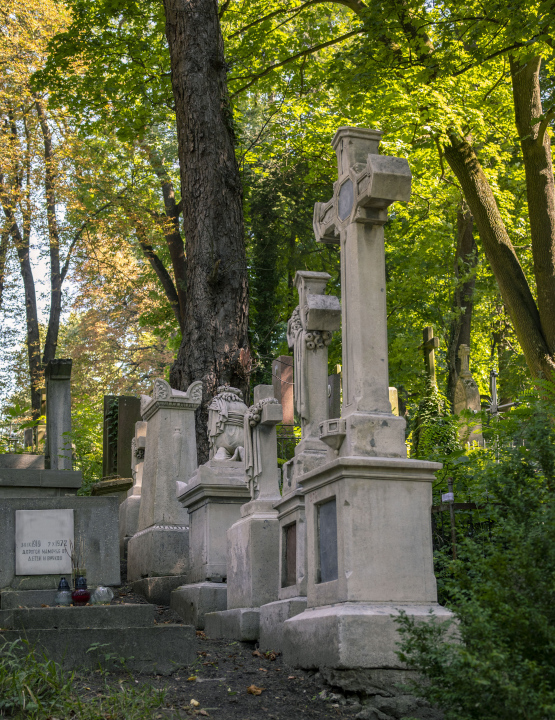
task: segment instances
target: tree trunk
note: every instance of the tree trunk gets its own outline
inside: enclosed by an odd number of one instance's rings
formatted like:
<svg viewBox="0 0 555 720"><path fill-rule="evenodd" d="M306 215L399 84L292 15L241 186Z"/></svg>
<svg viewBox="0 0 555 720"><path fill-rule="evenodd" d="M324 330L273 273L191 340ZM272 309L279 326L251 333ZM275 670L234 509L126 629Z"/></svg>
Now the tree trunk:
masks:
<svg viewBox="0 0 555 720"><path fill-rule="evenodd" d="M538 306L542 331L551 357L555 355L555 186L553 172L550 135L547 131L547 118L542 124L539 120L543 113L539 77L541 58L537 56L524 65L520 65L514 58L510 58L516 124L521 144L524 162L535 280Z"/></svg>
<svg viewBox="0 0 555 720"><path fill-rule="evenodd" d="M454 392L460 369L459 347L464 344L470 346L471 336L471 323L473 307L473 296L476 276L475 271L477 263L477 248L473 231L474 220L466 204L457 212L457 245L455 255L455 273L456 283L453 299L453 309L455 316L451 324L448 343L447 357L448 361L448 390L447 395L451 403L454 404Z"/></svg>
<svg viewBox="0 0 555 720"><path fill-rule="evenodd" d="M60 270L60 258L59 231L56 213L56 173L55 160L50 129L48 125L46 113L41 102L38 98L35 102L44 144L45 175L44 179L49 241L50 267L50 283L51 287L49 320L43 352L43 357L42 361L44 365L55 358L59 332L62 298L62 278Z"/></svg>
<svg viewBox="0 0 555 720"><path fill-rule="evenodd" d="M208 458L207 407L220 384L228 383L243 390L247 399L250 358L248 343L248 291L246 258L243 229L242 190L234 149L233 121L228 96L223 45L216 0L164 0L167 36L170 53L173 91L175 99L184 229L187 263L187 291L183 340L169 380L175 388L186 389L194 380L203 380L203 406L197 414L197 436L198 460L202 463Z"/></svg>
<svg viewBox="0 0 555 720"><path fill-rule="evenodd" d="M5 270L7 253L9 236L10 236L9 229L2 231L0 238L0 309L1 309L3 297L3 293L5 282Z"/></svg>
<svg viewBox="0 0 555 720"><path fill-rule="evenodd" d="M555 361L550 351L543 331L539 313L528 283L509 238L489 183L473 150L469 143L456 134L451 134L450 143L445 149L445 156L450 166L460 183L481 238L485 254L498 284L502 298L511 318L518 339L533 377L546 377L551 379L555 377Z"/></svg>

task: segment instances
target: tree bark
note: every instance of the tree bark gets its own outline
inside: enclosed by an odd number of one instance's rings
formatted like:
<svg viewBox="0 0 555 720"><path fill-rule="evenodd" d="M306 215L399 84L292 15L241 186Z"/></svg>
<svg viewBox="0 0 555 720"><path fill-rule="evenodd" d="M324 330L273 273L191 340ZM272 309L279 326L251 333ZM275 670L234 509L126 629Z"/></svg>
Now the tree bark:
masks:
<svg viewBox="0 0 555 720"><path fill-rule="evenodd" d="M545 377L550 379L555 377L555 362L543 332L540 316L529 286L506 230L491 188L471 145L457 134L451 134L450 143L445 149L445 156L450 166L460 183L479 232L485 253L496 280L530 370L533 377Z"/></svg>
<svg viewBox="0 0 555 720"><path fill-rule="evenodd" d="M453 299L453 309L455 316L451 324L448 343L447 357L448 361L448 388L447 396L453 405L456 384L460 371L460 359L458 355L459 347L464 344L470 346L471 338L471 325L473 306L473 297L476 277L475 270L477 263L477 248L473 231L474 220L466 204L457 212L457 245L455 255L455 273L456 283Z"/></svg>
<svg viewBox="0 0 555 720"><path fill-rule="evenodd" d="M547 120L542 124L539 119L543 115L539 75L542 57L537 57L522 66L514 58L510 58L516 126L520 140L524 161L534 272L536 283L537 301L542 331L550 354L555 356L555 186L553 172L550 135L547 131Z"/></svg>
<svg viewBox="0 0 555 720"><path fill-rule="evenodd" d="M8 242L10 235L9 229L2 231L0 238L0 310L2 306L3 293L5 282L5 271L7 252L8 246Z"/></svg>
<svg viewBox="0 0 555 720"><path fill-rule="evenodd" d="M167 220L164 227L164 234L170 255L174 278L174 287L177 297L178 320L180 328L183 335L186 311L187 265L185 254L185 248L179 225L180 208L175 198L175 192L172 180L157 150L144 142L143 146L148 154L150 163L157 176L160 183Z"/></svg>
<svg viewBox="0 0 555 720"><path fill-rule="evenodd" d="M44 365L55 358L59 332L62 301L62 278L60 268L60 239L56 211L56 167L51 132L48 125L46 113L41 100L36 99L35 104L43 138L44 146L45 175L44 180L49 240L50 270L50 283L51 287L49 319L46 337L43 350L43 357L42 361Z"/></svg>
<svg viewBox="0 0 555 720"><path fill-rule="evenodd" d="M170 375L170 382L175 388L184 389L195 380L203 380L203 404L197 415L197 445L199 463L208 459L207 406L220 384L228 383L243 390L247 401L250 355L248 343L248 291L246 258L243 229L242 190L234 149L234 135L228 95L223 45L216 0L164 0L167 36L170 52L173 94L175 98L184 228L187 262L187 291L183 341Z"/></svg>

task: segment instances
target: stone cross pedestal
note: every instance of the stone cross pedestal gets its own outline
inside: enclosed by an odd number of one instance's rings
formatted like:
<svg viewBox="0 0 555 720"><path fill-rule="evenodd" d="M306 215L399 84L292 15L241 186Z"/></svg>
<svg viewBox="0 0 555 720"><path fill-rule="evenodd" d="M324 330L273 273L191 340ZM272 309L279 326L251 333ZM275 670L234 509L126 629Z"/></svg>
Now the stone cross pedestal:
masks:
<svg viewBox="0 0 555 720"><path fill-rule="evenodd" d="M48 362L45 369L46 393L46 431L45 454L45 469L54 470L72 470L72 444L70 435L71 431L71 379L72 359L56 359Z"/></svg>
<svg viewBox="0 0 555 720"><path fill-rule="evenodd" d="M186 392L174 390L164 379L155 379L152 398L142 395L141 402L142 419L148 423L137 534L128 541L128 579L135 582L136 592L142 592L148 599L155 597L158 591L153 589L164 584L160 578L170 576L177 579L166 581L165 587L173 589L187 580L189 560L187 509L182 507L176 496L176 484L178 480L187 481L194 473L197 466L197 455L195 429L195 411L200 405L202 397L202 383L198 381L191 384Z"/></svg>
<svg viewBox="0 0 555 720"><path fill-rule="evenodd" d="M475 412L479 412L481 408L481 401L479 389L469 369L470 348L466 345L460 345L458 354L461 361L461 368L455 388L453 410L456 415L460 415L463 411L468 410ZM481 430L481 425L477 425L471 428L464 422L462 422L459 432L461 439L470 442L474 442L483 443L483 436Z"/></svg>
<svg viewBox="0 0 555 720"><path fill-rule="evenodd" d="M423 341L422 346L426 370L427 375L433 385L436 385L435 351L439 348L439 338L434 337L433 327L429 326L423 329Z"/></svg>
<svg viewBox="0 0 555 720"><path fill-rule="evenodd" d="M451 615L438 605L433 565L430 513L434 475L440 464L406 459L404 420L392 414L389 399L384 240L383 231L389 203L410 198L411 175L406 159L378 156L379 131L356 128L339 128L332 142L338 157L339 176L331 202L315 205L314 225L318 241L341 243L343 363L343 416L320 423L320 437L330 448L327 462L297 479L304 493L307 529L307 610L283 622L283 650L285 661L295 666L325 668L334 672L333 684L341 686L343 672L356 668L359 679L369 685L377 671L385 675L381 680L394 685L406 669L396 656L398 633L393 617L402 607L411 617L425 619L431 610L442 620Z"/></svg>
<svg viewBox="0 0 555 720"><path fill-rule="evenodd" d="M404 432L405 420L391 414L389 399L384 233L383 227L387 219L387 207L396 200L409 200L412 174L404 158L386 157L377 154L381 133L375 130L341 127L333 139L338 164L338 179L334 186L334 197L326 203L315 203L314 226L317 242L340 244L342 301L342 352L343 396L342 419L331 419L322 426L321 437L337 455L344 457L359 455L368 456L406 457Z"/></svg>
<svg viewBox="0 0 555 720"><path fill-rule="evenodd" d="M177 494L179 502L189 510L189 582L171 593L171 606L187 624L191 624L200 630L204 629L205 614L227 609L227 530L241 518L241 506L250 499L250 492L245 476L245 465L242 459L244 443L244 416L248 409L242 401L242 391L226 386L220 388L211 405L211 427L219 432L214 436L213 446L219 446L209 461L199 467L188 483L178 482ZM228 458L218 459L217 455L223 441Z"/></svg>
<svg viewBox="0 0 555 720"><path fill-rule="evenodd" d="M331 275L319 272L298 271L294 277L299 296L299 303L288 323L288 342L294 353L295 381L295 406L301 422L301 440L295 450L295 457L283 466L283 495L274 506L279 512L280 536L278 600L261 607L261 646L268 649L280 642L278 635L283 625L283 621L306 608L307 567L306 540L306 523L303 492L297 485L297 478L325 463L328 449L319 437L319 424L328 419L328 348L333 332L339 329L341 320L341 308L337 297L323 294Z"/></svg>
<svg viewBox="0 0 555 720"><path fill-rule="evenodd" d="M282 421L282 408L273 396L273 386L260 385L254 388L254 403L245 415L245 465L250 491L251 500L242 506L240 518L227 532L227 611L205 614L205 630L208 637L223 637L241 640L256 640L259 635L260 606L278 599L279 581L279 525L274 504L279 498L279 471L277 461L277 444L276 425Z"/></svg>
<svg viewBox="0 0 555 720"><path fill-rule="evenodd" d="M137 532L142 488L142 480L146 443L147 423L139 420L135 425L135 434L131 444L131 470L133 481L133 486L127 493L127 497L119 506L120 555L123 560L127 555L127 547L129 539Z"/></svg>

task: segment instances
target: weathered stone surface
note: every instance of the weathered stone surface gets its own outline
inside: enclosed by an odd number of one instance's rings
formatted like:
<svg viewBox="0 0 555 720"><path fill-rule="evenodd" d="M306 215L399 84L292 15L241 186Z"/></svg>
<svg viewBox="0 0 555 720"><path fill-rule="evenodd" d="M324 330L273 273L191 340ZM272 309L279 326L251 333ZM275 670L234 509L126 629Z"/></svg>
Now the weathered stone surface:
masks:
<svg viewBox="0 0 555 720"><path fill-rule="evenodd" d="M206 582L199 582L179 587L171 593L170 606L182 619L187 625L192 625L199 630L205 630L205 614L227 610L227 587L226 583Z"/></svg>
<svg viewBox="0 0 555 720"><path fill-rule="evenodd" d="M44 470L44 455L37 455L29 453L24 453L20 454L16 453L5 453L0 455L0 470L5 469L29 469Z"/></svg>
<svg viewBox="0 0 555 720"><path fill-rule="evenodd" d="M272 380L274 396L282 406L283 412L283 426L293 426L295 422L294 415L294 410L293 389L294 385L293 362L293 357L285 355L281 355L272 362Z"/></svg>
<svg viewBox="0 0 555 720"><path fill-rule="evenodd" d="M316 608L308 607L306 611L284 622L283 656L289 664L307 668L323 667L340 669L361 668L384 668L404 670L404 666L396 654L400 638L394 618L398 615L400 606L409 615L420 621L428 620L432 610L439 622L451 620L452 614L437 604L423 605L350 602L343 602L336 605Z"/></svg>
<svg viewBox="0 0 555 720"><path fill-rule="evenodd" d="M188 578L184 575L170 575L172 576L154 577L149 577L138 580L132 583L133 592L145 597L150 603L164 605L169 605L172 591L178 587L185 584Z"/></svg>
<svg viewBox="0 0 555 720"><path fill-rule="evenodd" d="M306 597L295 597L285 600L280 600L260 606L260 647L262 651L282 651L283 645L283 632L284 622L290 618L302 612L306 609Z"/></svg>
<svg viewBox="0 0 555 720"><path fill-rule="evenodd" d="M53 586L49 589L45 590L14 590L10 588L0 593L0 609L7 610L16 608L39 607L43 605L54 605L57 589L54 585L55 580L51 580ZM72 579L67 577L69 583Z"/></svg>
<svg viewBox="0 0 555 720"><path fill-rule="evenodd" d="M189 534L188 527L173 525L154 525L135 534L128 542L128 579L133 582L142 578L174 575L179 576L189 576Z"/></svg>
<svg viewBox="0 0 555 720"><path fill-rule="evenodd" d="M45 368L46 396L46 432L45 455L45 468L55 470L72 470L71 423L71 381L72 359L56 359L48 362Z"/></svg>
<svg viewBox="0 0 555 720"><path fill-rule="evenodd" d="M91 496L115 495L117 498L119 503L123 502L127 496L127 492L132 488L133 484L132 478L126 478L120 477L100 481L94 484L91 489Z"/></svg>
<svg viewBox="0 0 555 720"><path fill-rule="evenodd" d="M82 483L82 471L60 470L43 470L35 468L18 469L8 468L0 468L0 498L39 497L58 497L76 494Z"/></svg>
<svg viewBox="0 0 555 720"><path fill-rule="evenodd" d="M83 539L84 555L84 564L87 570L87 580L90 585L120 585L120 571L118 541L118 504L116 498L106 497L93 498L69 496L61 498L3 498L0 507L0 556L2 560L0 567L0 588L10 588L24 590L39 590L56 588L60 576L50 575L15 575L15 510L31 510L74 509L74 529L76 545Z"/></svg>
<svg viewBox="0 0 555 720"><path fill-rule="evenodd" d="M120 658L125 658L125 667L133 672L168 675L193 662L195 658L195 630L191 626L173 625L154 625L150 627L106 628L86 628L57 630L53 629L27 630L8 630L0 633L0 645L4 641L9 643L20 637L25 637L40 659L45 654L51 659L62 664L65 669L95 669L100 665L107 668L121 668ZM93 644L99 647L87 653Z"/></svg>
<svg viewBox="0 0 555 720"><path fill-rule="evenodd" d="M223 638L241 641L254 641L259 638L260 626L260 612L258 608L236 608L221 612L209 613L205 614L205 632L207 637L216 638Z"/></svg>
<svg viewBox="0 0 555 720"><path fill-rule="evenodd" d="M146 604L122 604L118 605L74 607L53 607L21 609L12 609L11 629L65 629L92 628L115 628L148 627L154 624L154 606Z"/></svg>

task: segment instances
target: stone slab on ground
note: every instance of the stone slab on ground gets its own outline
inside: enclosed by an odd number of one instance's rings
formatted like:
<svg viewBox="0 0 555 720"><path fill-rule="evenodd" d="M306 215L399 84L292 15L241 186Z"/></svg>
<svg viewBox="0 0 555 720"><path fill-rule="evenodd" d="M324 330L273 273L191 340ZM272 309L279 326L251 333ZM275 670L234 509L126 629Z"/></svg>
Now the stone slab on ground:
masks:
<svg viewBox="0 0 555 720"><path fill-rule="evenodd" d="M58 629L99 628L105 629L112 628L126 628L147 627L154 625L154 606L147 604L122 604L114 605L80 606L15 609L11 610L11 625L3 625L15 629L36 630L43 629Z"/></svg>
<svg viewBox="0 0 555 720"><path fill-rule="evenodd" d="M115 497L101 497L97 498L68 496L56 498L3 498L0 507L0 557L3 561L0 565L0 588L4 589L8 587L21 590L36 590L57 588L60 575L15 575L15 518L16 510L35 510L74 509L75 546L83 540L84 552L84 565L87 570L87 583L92 587L99 585L120 586L120 573L118 523L118 503Z"/></svg>
<svg viewBox="0 0 555 720"><path fill-rule="evenodd" d="M167 525L155 525L137 533L128 541L127 552L127 579L133 582L149 576L186 576L189 572L189 531L187 526ZM169 604L169 595L165 603ZM180 584L184 584L183 580Z"/></svg>
<svg viewBox="0 0 555 720"><path fill-rule="evenodd" d="M277 651L281 652L283 647L283 630L285 621L303 612L307 606L307 597L294 597L286 600L280 600L264 605L260 607L260 649L263 651Z"/></svg>
<svg viewBox="0 0 555 720"><path fill-rule="evenodd" d="M57 586L50 589L40 590L15 590L9 589L0 593L0 609L7 610L17 608L25 608L40 607L44 605L55 605L55 596L57 592ZM57 583L57 576L54 575L52 584ZM70 582L72 578L66 578Z"/></svg>
<svg viewBox="0 0 555 720"><path fill-rule="evenodd" d="M153 577L143 578L130 583L132 588L133 592L143 597L153 604L164 605L170 605L171 592L187 582L187 575L171 575L169 576Z"/></svg>
<svg viewBox="0 0 555 720"><path fill-rule="evenodd" d="M260 612L259 608L236 608L219 612L205 614L205 634L211 638L221 638L242 641L254 641L258 640L260 631Z"/></svg>
<svg viewBox="0 0 555 720"><path fill-rule="evenodd" d="M226 583L200 582L179 587L171 593L170 606L183 620L187 624L193 625L197 630L205 630L205 614L227 610L227 587Z"/></svg>
<svg viewBox="0 0 555 720"><path fill-rule="evenodd" d="M404 669L405 667L396 654L397 644L400 638L394 617L399 615L400 608L417 621L428 621L432 610L439 623L452 620L452 613L439 605L340 603L334 605L310 608L284 622L283 641L283 655L288 663L305 668L377 668Z"/></svg>
<svg viewBox="0 0 555 720"><path fill-rule="evenodd" d="M60 663L65 669L90 668L121 666L120 658L125 658L125 666L129 671L167 675L193 662L195 658L195 629L190 626L169 624L146 627L116 628L67 628L62 631L53 629L11 630L0 632L0 645L2 641L10 643L19 638L25 638L42 660L42 652L50 659ZM94 645L94 649L87 652Z"/></svg>

